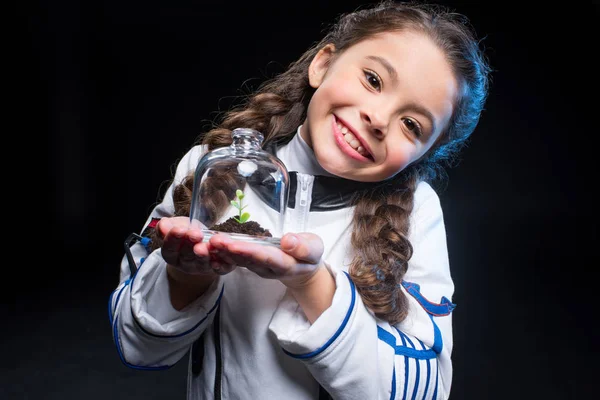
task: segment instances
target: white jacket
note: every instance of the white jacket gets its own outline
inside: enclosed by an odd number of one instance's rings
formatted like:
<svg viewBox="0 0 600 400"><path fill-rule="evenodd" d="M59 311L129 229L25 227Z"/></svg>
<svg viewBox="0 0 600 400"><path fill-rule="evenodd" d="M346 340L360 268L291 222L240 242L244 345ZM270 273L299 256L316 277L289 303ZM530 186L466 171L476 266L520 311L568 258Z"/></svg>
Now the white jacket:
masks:
<svg viewBox="0 0 600 400"><path fill-rule="evenodd" d="M451 312L454 306L450 301L454 288L449 269L444 222L438 196L428 184L420 183L416 191L410 236L414 251L403 285L410 303L408 318L395 327L377 318L366 308L347 273L353 254L350 243L352 207L324 212L310 211L313 176L299 172L295 207L288 210L285 231L309 231L321 236L325 245L324 259L337 285L331 306L311 326L296 302L279 281L263 279L243 267L219 278L205 294L181 311L176 311L170 304L165 262L159 249L148 255L143 243L135 243L130 249L138 271L132 275L126 256L121 263L120 284L110 296L109 305L113 336L119 357L127 367L148 370L165 369L176 364L190 349L188 381L188 399L277 399L296 400L319 399L323 387L333 399L349 400L412 399L448 399L452 376L451 352L452 342ZM292 142L278 150L277 155L290 170L303 170L296 164L298 148L306 147L297 134ZM195 146L179 162L174 179L176 184L195 167L203 153L203 147ZM172 185L160 204L154 208L145 225L157 218L173 216ZM261 212L254 206L252 215L264 226ZM246 204L259 205L261 201L247 196Z"/></svg>

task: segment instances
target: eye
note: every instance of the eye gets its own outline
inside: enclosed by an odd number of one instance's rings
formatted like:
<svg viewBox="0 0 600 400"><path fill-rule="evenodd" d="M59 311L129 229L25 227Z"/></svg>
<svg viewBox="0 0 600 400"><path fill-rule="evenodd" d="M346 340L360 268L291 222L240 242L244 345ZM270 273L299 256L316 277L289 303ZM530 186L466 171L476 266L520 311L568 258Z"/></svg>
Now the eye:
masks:
<svg viewBox="0 0 600 400"><path fill-rule="evenodd" d="M364 70L365 77L369 85L370 86L374 89L378 91L381 91L382 86L382 82L380 77L374 72L369 70Z"/></svg>
<svg viewBox="0 0 600 400"><path fill-rule="evenodd" d="M408 118L403 118L402 121L405 127L410 131L419 139L422 135L422 129L420 125L415 120Z"/></svg>

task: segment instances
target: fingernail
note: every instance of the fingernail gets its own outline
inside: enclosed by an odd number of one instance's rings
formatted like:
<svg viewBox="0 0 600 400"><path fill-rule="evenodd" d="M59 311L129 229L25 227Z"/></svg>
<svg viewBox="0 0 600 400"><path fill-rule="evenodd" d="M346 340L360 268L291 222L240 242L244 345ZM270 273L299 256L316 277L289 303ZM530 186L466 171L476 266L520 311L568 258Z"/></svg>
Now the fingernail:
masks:
<svg viewBox="0 0 600 400"><path fill-rule="evenodd" d="M287 238L286 243L287 243L285 247L288 250L295 248L298 243L298 240L296 236L292 236Z"/></svg>
<svg viewBox="0 0 600 400"><path fill-rule="evenodd" d="M188 239L192 242L199 242L201 239L201 235L196 233L191 233L190 235L189 233Z"/></svg>

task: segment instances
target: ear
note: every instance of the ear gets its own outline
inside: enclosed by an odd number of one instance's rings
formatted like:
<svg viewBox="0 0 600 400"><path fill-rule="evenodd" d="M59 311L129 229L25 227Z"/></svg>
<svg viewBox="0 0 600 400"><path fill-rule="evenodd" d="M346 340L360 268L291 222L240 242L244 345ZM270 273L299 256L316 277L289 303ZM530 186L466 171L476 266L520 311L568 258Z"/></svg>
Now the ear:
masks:
<svg viewBox="0 0 600 400"><path fill-rule="evenodd" d="M331 61L335 52L335 46L332 44L328 44L320 49L311 62L309 66L308 72L309 76L309 82L311 86L315 89L319 87L322 82L325 75L329 67Z"/></svg>

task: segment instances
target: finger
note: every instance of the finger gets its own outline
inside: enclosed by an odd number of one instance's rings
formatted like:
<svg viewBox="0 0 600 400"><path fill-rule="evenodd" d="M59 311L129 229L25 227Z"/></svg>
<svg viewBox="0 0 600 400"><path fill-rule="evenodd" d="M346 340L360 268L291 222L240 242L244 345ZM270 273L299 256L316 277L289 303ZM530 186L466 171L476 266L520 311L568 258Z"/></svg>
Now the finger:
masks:
<svg viewBox="0 0 600 400"><path fill-rule="evenodd" d="M319 236L309 233L297 233L299 234L287 233L281 239L281 249L286 253L298 260L303 261L307 263L314 264L318 263L323 255L324 247L322 240Z"/></svg>
<svg viewBox="0 0 600 400"><path fill-rule="evenodd" d="M227 256L238 265L243 266L263 277L268 277L283 276L293 272L299 267L298 260L282 251L278 248L274 246L268 246L257 244L234 241L227 246Z"/></svg>
<svg viewBox="0 0 600 400"><path fill-rule="evenodd" d="M202 258L207 251L203 249L206 245L202 246L202 245L199 246L198 253L195 252L196 245L201 244L202 240L202 236L201 232L196 232L186 231L183 236L180 243L179 252L179 257L182 263L187 264L191 264L197 262L199 257Z"/></svg>
<svg viewBox="0 0 600 400"><path fill-rule="evenodd" d="M233 243L233 239L231 239L227 234L219 233L211 237L209 241L211 254L217 255L222 262L227 264L236 265L241 265L234 259L236 255L232 255L227 248Z"/></svg>
<svg viewBox="0 0 600 400"><path fill-rule="evenodd" d="M211 261L211 267L214 272L220 275L225 275L229 273L234 270L237 266L217 261Z"/></svg>
<svg viewBox="0 0 600 400"><path fill-rule="evenodd" d="M208 243L207 247L209 255L208 256L210 268L216 273L220 275L225 275L229 273L234 270L238 265L228 257L226 252L221 251L215 248Z"/></svg>
<svg viewBox="0 0 600 400"><path fill-rule="evenodd" d="M179 253L184 234L183 232L178 232L172 229L166 235L163 243L161 252L163 257L168 263L173 264L178 264Z"/></svg>
<svg viewBox="0 0 600 400"><path fill-rule="evenodd" d="M217 233L210 238L209 242L211 246L217 249L226 249L228 245L232 243L233 241L229 235L222 233Z"/></svg>
<svg viewBox="0 0 600 400"><path fill-rule="evenodd" d="M207 244L200 241L196 242L197 238L193 241L188 237L183 239L179 250L178 259L178 265L182 270L189 271L188 273L205 273L210 271L210 256Z"/></svg>
<svg viewBox="0 0 600 400"><path fill-rule="evenodd" d="M261 266L252 266L248 268L250 270L262 278L269 279L276 279L281 277L285 275L284 274L283 272L279 270L275 270L270 268L266 268Z"/></svg>
<svg viewBox="0 0 600 400"><path fill-rule="evenodd" d="M165 239L166 236L168 232L172 229L173 225L170 219L171 218L162 217L159 221L156 226L156 230L158 234L158 235L161 239Z"/></svg>

